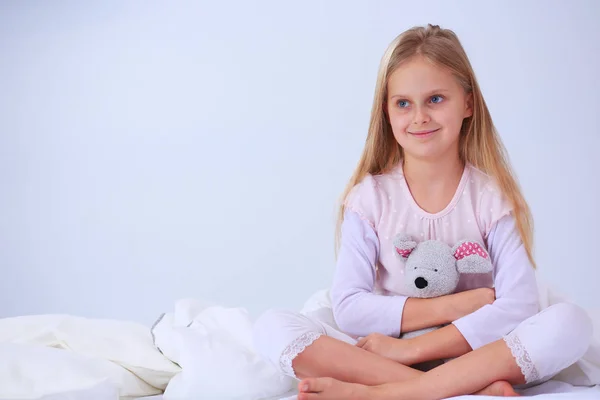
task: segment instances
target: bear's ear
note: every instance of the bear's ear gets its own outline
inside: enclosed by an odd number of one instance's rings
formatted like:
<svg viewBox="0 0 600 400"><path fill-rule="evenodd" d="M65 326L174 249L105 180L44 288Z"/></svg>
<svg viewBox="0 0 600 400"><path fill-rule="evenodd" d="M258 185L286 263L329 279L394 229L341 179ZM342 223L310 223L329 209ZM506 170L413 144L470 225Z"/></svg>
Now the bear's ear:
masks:
<svg viewBox="0 0 600 400"><path fill-rule="evenodd" d="M412 237L406 234L400 234L395 237L394 242L394 249L397 255L404 258L408 258L408 257L412 252L417 245L417 244L412 238Z"/></svg>
<svg viewBox="0 0 600 400"><path fill-rule="evenodd" d="M458 272L461 273L487 273L493 271L493 266L491 262L490 257L486 250L478 243L474 241L462 240L453 247L452 252L457 261L456 263Z"/></svg>

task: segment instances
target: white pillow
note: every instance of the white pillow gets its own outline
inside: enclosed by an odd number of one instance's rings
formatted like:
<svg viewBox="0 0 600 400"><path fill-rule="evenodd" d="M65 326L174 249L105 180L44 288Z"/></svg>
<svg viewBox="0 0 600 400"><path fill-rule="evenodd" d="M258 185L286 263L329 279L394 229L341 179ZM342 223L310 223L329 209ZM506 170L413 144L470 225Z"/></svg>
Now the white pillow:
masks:
<svg viewBox="0 0 600 400"><path fill-rule="evenodd" d="M110 361L82 355L67 350L30 344L0 343L0 399L6 400L11 399L94 399L99 394L115 399L119 396L143 396L157 394L159 390L149 385L129 371ZM66 392L70 392L68 398Z"/></svg>
<svg viewBox="0 0 600 400"><path fill-rule="evenodd" d="M0 319L0 343L11 343L34 344L42 346L68 350L86 356L110 361L130 371L153 387L163 390L169 381L180 369L156 349L153 343L149 327L134 322L104 319L94 319L68 315L32 315Z"/></svg>
<svg viewBox="0 0 600 400"><path fill-rule="evenodd" d="M231 400L240 399L248 400L268 398L286 393L294 387L294 380L280 373L270 364L262 360L255 352L252 342L252 323L245 309L214 306L201 307L192 299L177 302L175 312L166 314L154 328L155 343L167 357L180 365L183 370L171 380L164 393L164 400L187 398L227 399Z"/></svg>

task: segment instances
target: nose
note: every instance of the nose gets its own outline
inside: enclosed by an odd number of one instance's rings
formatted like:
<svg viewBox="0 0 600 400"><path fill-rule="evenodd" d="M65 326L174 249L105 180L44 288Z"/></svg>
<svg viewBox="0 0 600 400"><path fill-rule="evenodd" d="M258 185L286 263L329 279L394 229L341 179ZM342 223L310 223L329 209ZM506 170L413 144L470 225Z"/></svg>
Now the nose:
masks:
<svg viewBox="0 0 600 400"><path fill-rule="evenodd" d="M413 124L418 125L427 124L430 120L430 118L425 107L423 107L417 106L415 112L413 123Z"/></svg>
<svg viewBox="0 0 600 400"><path fill-rule="evenodd" d="M422 277L418 277L415 281L415 284L418 289L423 289L427 287L428 285L428 281Z"/></svg>

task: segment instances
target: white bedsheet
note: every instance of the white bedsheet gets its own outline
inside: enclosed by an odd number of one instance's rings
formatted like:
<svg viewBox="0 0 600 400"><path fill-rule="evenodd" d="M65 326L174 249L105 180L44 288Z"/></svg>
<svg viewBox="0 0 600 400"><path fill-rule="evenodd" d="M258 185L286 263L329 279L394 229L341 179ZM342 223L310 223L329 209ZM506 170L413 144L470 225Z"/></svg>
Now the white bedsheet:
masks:
<svg viewBox="0 0 600 400"><path fill-rule="evenodd" d="M532 400L565 400L569 399L578 400L596 400L600 399L600 386L591 387L587 388L577 387L561 382L555 381L550 381L533 388L527 389L521 393L523 396L532 397ZM43 397L43 400L107 400L118 399L118 391L113 387L102 385L84 390L64 392ZM479 399L484 400L495 400L506 399L501 397L463 396L452 398L452 400L460 400L464 399L473 400ZM297 400L295 390L270 399L263 400ZM137 400L168 400L162 395L155 395L142 397L131 398ZM198 398L194 396L187 399L178 399L181 400L197 400Z"/></svg>
<svg viewBox="0 0 600 400"><path fill-rule="evenodd" d="M176 303L174 310L163 315L153 331L154 339L149 327L129 322L93 319L62 315L47 315L0 319L0 399L73 400L96 400L113 398L130 399L159 394L165 390L164 400L205 398L242 399L294 399L295 380L281 375L270 365L259 358L254 351L251 338L252 322L244 308L228 308L205 304L196 300L183 300ZM525 395L536 396L536 400L576 398L581 399L600 399L600 387L586 387L600 384L600 315L590 310L595 326L595 340L585 356L578 362L555 377L555 381L524 391ZM312 295L301 311L308 314L331 306L327 290ZM540 300L544 307L565 299L542 287ZM476 396L462 396L470 399Z"/></svg>
<svg viewBox="0 0 600 400"><path fill-rule="evenodd" d="M296 382L277 374L271 366L257 357L252 347L251 338L251 322L244 309L208 306L192 299L177 302L173 311L165 314L153 330L157 345L167 357L180 365L184 370L168 384L165 394L165 399L183 399L197 393L203 393L207 398L258 399L280 395L294 388ZM600 316L590 311L595 323L595 338L588 351L582 359L555 377L556 381L580 387L600 384ZM331 302L328 289L312 295L300 312L307 314L320 314L331 310ZM546 286L540 284L540 302L543 308L558 302L568 301ZM556 386L547 385L537 390L556 389ZM591 395L597 395L597 389L593 390Z"/></svg>
<svg viewBox="0 0 600 400"><path fill-rule="evenodd" d="M588 387L575 387L569 384L557 381L550 381L535 387L527 389L521 392L522 396L532 397L532 400L565 400L569 399L578 400L596 400L600 399L600 386ZM86 390L70 391L46 396L41 400L107 400L118 399L118 391L113 387L105 385L98 385L97 387L93 387ZM485 400L495 400L506 399L501 397L462 396L452 398L452 400L474 400L478 399ZM261 400L298 400L295 391L292 391L273 398ZM149 396L130 398L137 400L168 400L162 395ZM198 398L194 396L187 399L182 398L177 400L197 400Z"/></svg>
<svg viewBox="0 0 600 400"><path fill-rule="evenodd" d="M600 386L586 387L578 387L559 381L549 381L537 386L521 391L520 394L525 397L530 397L534 400L565 400L569 399L578 400L596 400L600 399ZM477 396L472 395L468 396L460 396L452 398L452 400L505 400L505 397L487 396ZM295 391L290 391L274 398L262 400L297 400L297 396ZM169 400L162 395L153 396L136 399L137 400ZM177 400L196 400L196 398L182 399Z"/></svg>
<svg viewBox="0 0 600 400"><path fill-rule="evenodd" d="M65 315L36 315L0 319L0 399L58 399L77 398L85 393L108 393L112 391L123 397L161 394L172 377L180 371L179 367L160 353L154 346L149 327L131 322L84 318Z"/></svg>

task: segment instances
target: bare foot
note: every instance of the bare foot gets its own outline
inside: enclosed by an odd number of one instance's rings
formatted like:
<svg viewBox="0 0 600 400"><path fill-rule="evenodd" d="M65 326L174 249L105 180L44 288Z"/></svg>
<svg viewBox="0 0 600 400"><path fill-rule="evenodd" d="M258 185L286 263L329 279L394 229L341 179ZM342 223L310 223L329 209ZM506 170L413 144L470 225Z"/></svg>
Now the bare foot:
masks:
<svg viewBox="0 0 600 400"><path fill-rule="evenodd" d="M340 399L355 400L369 400L368 392L369 388L363 385L343 382L332 378L308 378L301 381L298 386L299 393L298 400L336 400Z"/></svg>
<svg viewBox="0 0 600 400"><path fill-rule="evenodd" d="M489 396L508 397L515 397L520 396L514 389L510 383L506 381L498 381L493 383L479 392L475 393L477 395Z"/></svg>

